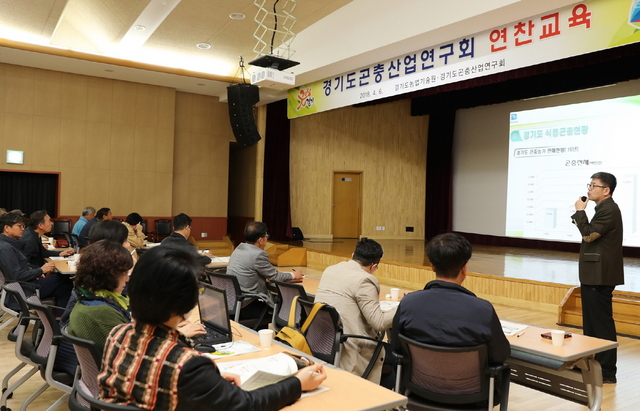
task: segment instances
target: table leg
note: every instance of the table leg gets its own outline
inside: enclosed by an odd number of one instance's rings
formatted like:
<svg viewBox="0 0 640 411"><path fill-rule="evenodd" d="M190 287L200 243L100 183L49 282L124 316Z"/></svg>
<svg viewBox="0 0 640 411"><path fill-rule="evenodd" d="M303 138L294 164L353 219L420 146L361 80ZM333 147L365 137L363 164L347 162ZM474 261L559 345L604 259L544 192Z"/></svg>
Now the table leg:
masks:
<svg viewBox="0 0 640 411"><path fill-rule="evenodd" d="M583 380L586 386L590 409L590 411L599 411L601 407L603 399L603 387L601 365L592 356L581 360L576 364L582 371Z"/></svg>

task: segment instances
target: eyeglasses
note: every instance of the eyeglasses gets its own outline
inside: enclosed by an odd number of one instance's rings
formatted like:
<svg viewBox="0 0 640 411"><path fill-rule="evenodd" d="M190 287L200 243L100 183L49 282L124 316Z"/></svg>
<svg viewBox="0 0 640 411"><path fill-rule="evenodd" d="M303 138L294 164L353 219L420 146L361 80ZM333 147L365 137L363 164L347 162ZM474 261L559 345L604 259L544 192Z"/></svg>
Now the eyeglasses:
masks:
<svg viewBox="0 0 640 411"><path fill-rule="evenodd" d="M270 236L267 234L261 237L268 239L266 240L268 240Z"/></svg>
<svg viewBox="0 0 640 411"><path fill-rule="evenodd" d="M12 226L22 229L25 229L25 225L21 223L17 223Z"/></svg>
<svg viewBox="0 0 640 411"><path fill-rule="evenodd" d="M587 188L590 190L597 187L602 188L608 188L607 186L603 186L594 184L587 184Z"/></svg>

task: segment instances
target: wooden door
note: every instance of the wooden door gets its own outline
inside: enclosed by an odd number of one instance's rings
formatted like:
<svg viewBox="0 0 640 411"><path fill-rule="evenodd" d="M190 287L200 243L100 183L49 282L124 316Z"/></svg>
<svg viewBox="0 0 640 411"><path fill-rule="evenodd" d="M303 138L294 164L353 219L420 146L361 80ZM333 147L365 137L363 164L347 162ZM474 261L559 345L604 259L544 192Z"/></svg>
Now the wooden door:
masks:
<svg viewBox="0 0 640 411"><path fill-rule="evenodd" d="M361 231L361 172L334 172L333 181L333 202L332 225L332 233L334 238L359 238Z"/></svg>

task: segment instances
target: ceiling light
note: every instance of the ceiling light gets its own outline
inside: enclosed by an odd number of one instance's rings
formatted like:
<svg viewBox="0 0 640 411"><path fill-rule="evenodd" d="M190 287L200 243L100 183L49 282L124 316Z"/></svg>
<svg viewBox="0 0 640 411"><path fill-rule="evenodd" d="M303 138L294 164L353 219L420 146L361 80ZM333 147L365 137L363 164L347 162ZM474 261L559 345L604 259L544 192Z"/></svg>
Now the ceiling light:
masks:
<svg viewBox="0 0 640 411"><path fill-rule="evenodd" d="M209 49L211 48L211 44L207 43L200 43L196 45L199 49L203 49L204 50Z"/></svg>
<svg viewBox="0 0 640 411"><path fill-rule="evenodd" d="M232 13L228 16L232 19L235 20L241 20L245 18L246 16L242 13Z"/></svg>
<svg viewBox="0 0 640 411"><path fill-rule="evenodd" d="M135 25L134 28L136 31L143 31L147 28L145 26L141 25Z"/></svg>

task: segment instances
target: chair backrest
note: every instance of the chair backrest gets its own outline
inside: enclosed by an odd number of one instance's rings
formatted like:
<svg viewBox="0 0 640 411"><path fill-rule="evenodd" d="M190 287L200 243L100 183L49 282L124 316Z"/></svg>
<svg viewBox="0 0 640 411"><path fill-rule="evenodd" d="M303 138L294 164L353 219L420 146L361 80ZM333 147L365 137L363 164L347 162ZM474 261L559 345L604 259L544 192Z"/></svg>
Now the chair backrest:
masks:
<svg viewBox="0 0 640 411"><path fill-rule="evenodd" d="M278 296L278 300L277 305L274 311L274 318L276 325L281 327L287 325L293 299L297 296L301 299L308 301L310 300L303 286L299 284L286 283L286 282L273 281L273 284L275 284ZM300 323L302 310L300 305L296 305L296 311L295 320L296 324Z"/></svg>
<svg viewBox="0 0 640 411"><path fill-rule="evenodd" d="M96 398L99 393L99 389L97 377L100 371L101 363L101 352L94 341L83 339L69 334L66 327L62 327L61 332L63 338L73 345L80 367L80 377L75 383L74 388L83 390ZM88 409L90 406L88 402L75 392L70 399L70 408L84 407ZM76 407L71 407L74 402L78 403Z"/></svg>
<svg viewBox="0 0 640 411"><path fill-rule="evenodd" d="M54 236L64 236L64 232L71 232L71 220L65 219L67 220L59 220L55 219L57 220L53 220L53 227L52 231Z"/></svg>
<svg viewBox="0 0 640 411"><path fill-rule="evenodd" d="M488 350L485 344L466 347L445 347L421 343L402 335L398 335L402 345L402 379L404 386L408 391L428 400L449 404L466 404L483 402L489 400L489 393Z"/></svg>
<svg viewBox="0 0 640 411"><path fill-rule="evenodd" d="M305 335L308 344L314 356L322 360L335 365L336 356L340 348L340 343L342 331L342 327L339 314L333 306L328 305L324 305L318 312L306 331ZM315 303L298 298L297 303L301 306L302 310L301 321L304 321L313 308Z"/></svg>
<svg viewBox="0 0 640 411"><path fill-rule="evenodd" d="M11 331L8 336L9 340L16 342L15 355L24 362L34 364L29 357L33 348L32 344L40 339L39 321L34 328L34 334L32 340L28 342L25 336L30 320L28 307L26 303L26 298L20 282L10 282L4 284L2 288L4 300L3 304L7 298L17 302L19 307L18 311L14 311L18 317L19 322L18 327Z"/></svg>
<svg viewBox="0 0 640 411"><path fill-rule="evenodd" d="M26 302L28 308L35 311L44 327L44 331L40 341L35 349L32 353L31 358L33 361L42 365L46 365L49 357L52 345L60 343L61 335L59 326L51 309L41 303L40 299L36 296L31 296L26 299Z"/></svg>
<svg viewBox="0 0 640 411"><path fill-rule="evenodd" d="M81 243L78 235L72 233L70 234L74 244L74 250L75 252L79 252L81 245Z"/></svg>
<svg viewBox="0 0 640 411"><path fill-rule="evenodd" d="M226 274L225 269L206 269L205 273L209 278L212 285L218 288L225 290L227 298L227 303L230 317L235 317L237 304L242 293L238 280L234 275Z"/></svg>
<svg viewBox="0 0 640 411"><path fill-rule="evenodd" d="M155 220L155 230L156 234L161 235L167 236L172 233L171 232L171 220L165 219L158 219L160 220Z"/></svg>
<svg viewBox="0 0 640 411"><path fill-rule="evenodd" d="M147 231L147 221L148 220L144 219L141 221L142 231L145 234L149 233Z"/></svg>

